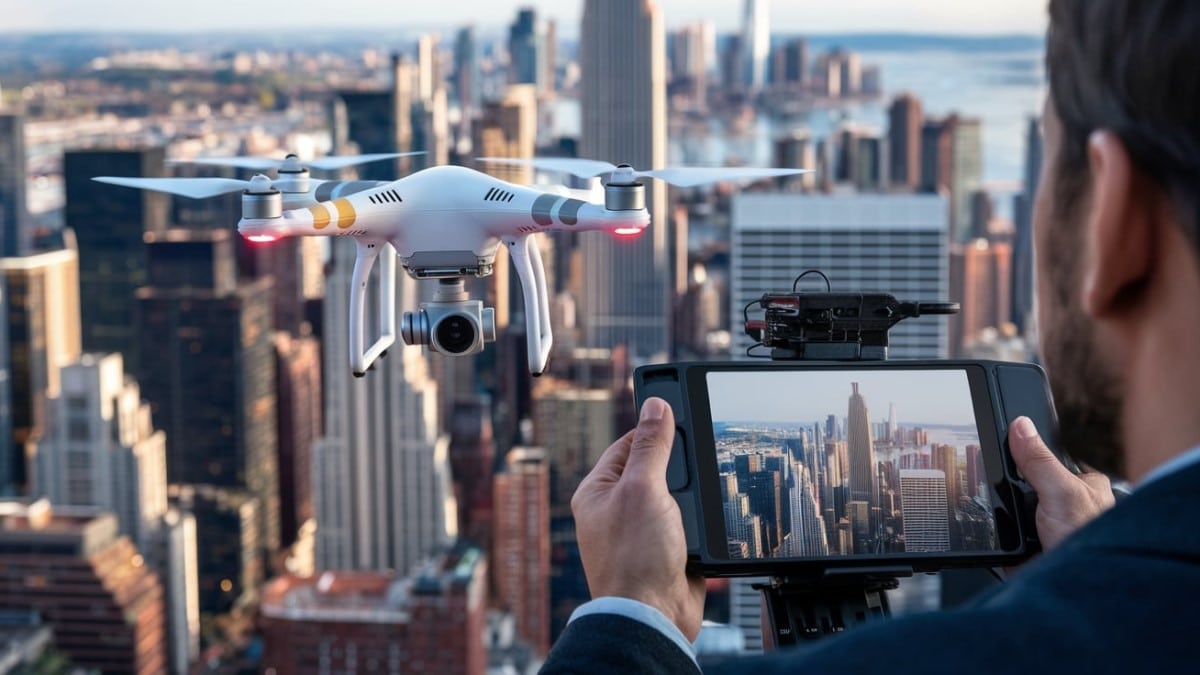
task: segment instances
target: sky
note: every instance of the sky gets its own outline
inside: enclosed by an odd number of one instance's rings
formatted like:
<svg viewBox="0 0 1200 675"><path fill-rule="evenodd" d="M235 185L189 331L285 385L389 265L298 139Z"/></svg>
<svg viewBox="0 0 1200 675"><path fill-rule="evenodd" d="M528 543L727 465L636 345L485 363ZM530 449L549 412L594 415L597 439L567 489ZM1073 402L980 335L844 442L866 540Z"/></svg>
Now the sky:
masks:
<svg viewBox="0 0 1200 675"><path fill-rule="evenodd" d="M841 418L847 415L852 382L858 382L872 421L887 420L890 404L895 404L900 427L918 423L956 425L966 425L975 423L968 380L962 370L938 370L902 371L892 368L863 371L770 371L711 372L707 377L713 422L811 422L824 420L831 413Z"/></svg>
<svg viewBox="0 0 1200 675"><path fill-rule="evenodd" d="M535 6L541 16L557 18L563 36L576 35L583 0L454 0L442 3L418 3L411 0L276 0L207 0L195 3L160 0L3 0L0 4L0 31L98 30L103 31L181 31L223 29L260 30L327 27L416 28L456 27L471 22L483 28L511 23L519 6ZM972 33L976 34L1039 33L1045 31L1045 0L788 0L773 0L770 5L772 31L782 33L860 32ZM668 29L699 19L712 19L720 31L735 30L740 23L742 3L735 0L659 0Z"/></svg>

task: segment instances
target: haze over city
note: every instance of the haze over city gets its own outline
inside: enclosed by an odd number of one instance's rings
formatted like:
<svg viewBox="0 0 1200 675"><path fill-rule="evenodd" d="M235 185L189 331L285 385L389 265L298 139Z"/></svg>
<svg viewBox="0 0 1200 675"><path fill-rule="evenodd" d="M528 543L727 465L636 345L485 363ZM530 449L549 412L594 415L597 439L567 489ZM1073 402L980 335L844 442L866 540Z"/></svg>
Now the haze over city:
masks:
<svg viewBox="0 0 1200 675"><path fill-rule="evenodd" d="M241 30L263 32L288 28L385 28L387 24L418 27L453 26L468 21L484 27L499 27L509 20L514 5L478 0L461 0L450 3L421 5L418 12L412 3L369 0L346 0L334 4L321 0L268 0L248 5L240 0L215 0L189 5L185 16L177 3L142 0L111 0L102 4L80 0L7 0L0 32L77 30L186 32L205 30ZM772 31L779 33L868 32L999 34L1010 33L1039 33L1045 30L1044 0L1023 0L967 2L956 0L917 0L902 3L891 0L852 0L836 3L813 0L791 1L776 0L771 7ZM697 20L713 20L719 30L736 30L741 20L739 4L725 0L658 0L669 27ZM575 0L536 0L520 3L557 18L565 26L577 26L583 2ZM564 29L565 36L576 36L576 30Z"/></svg>

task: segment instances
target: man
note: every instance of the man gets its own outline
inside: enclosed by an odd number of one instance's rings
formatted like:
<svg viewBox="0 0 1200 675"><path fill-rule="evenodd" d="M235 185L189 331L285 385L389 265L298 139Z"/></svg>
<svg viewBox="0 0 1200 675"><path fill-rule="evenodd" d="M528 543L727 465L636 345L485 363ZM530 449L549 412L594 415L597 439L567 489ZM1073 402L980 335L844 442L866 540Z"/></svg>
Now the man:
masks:
<svg viewBox="0 0 1200 675"><path fill-rule="evenodd" d="M1074 459L1135 484L1132 496L1083 526L1108 504L1106 481L1093 475L1073 477L1046 451L1028 420L1016 420L1008 433L1015 460L1039 493L1038 530L1048 552L1016 573L1009 583L962 609L886 621L823 641L814 647L721 664L713 672L1191 672L1198 669L1196 602L1200 597L1200 204L1200 4L1190 0L1051 0L1047 51L1050 91L1044 114L1045 157L1034 217L1043 354L1060 417L1062 446ZM669 408L654 399L644 405L638 428L609 448L573 498L583 563L595 600L578 610L549 657L543 672L696 672L690 645L700 627L704 587L684 572L685 548L678 510L665 489L663 478L674 423Z"/></svg>

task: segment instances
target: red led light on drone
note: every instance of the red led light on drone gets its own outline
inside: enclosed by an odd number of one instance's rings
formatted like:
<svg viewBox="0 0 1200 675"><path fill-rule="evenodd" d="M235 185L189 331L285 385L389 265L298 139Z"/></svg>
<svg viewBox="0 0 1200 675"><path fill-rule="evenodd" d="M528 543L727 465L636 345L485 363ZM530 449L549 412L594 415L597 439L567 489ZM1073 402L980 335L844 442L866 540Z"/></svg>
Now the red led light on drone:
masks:
<svg viewBox="0 0 1200 675"><path fill-rule="evenodd" d="M277 239L275 236L267 234L261 234L257 235L249 235L247 238L249 241L257 243L264 243L273 242Z"/></svg>
<svg viewBox="0 0 1200 675"><path fill-rule="evenodd" d="M637 227L626 227L622 228L617 228L613 231L615 235L625 237L635 236L640 234L643 230L643 228Z"/></svg>

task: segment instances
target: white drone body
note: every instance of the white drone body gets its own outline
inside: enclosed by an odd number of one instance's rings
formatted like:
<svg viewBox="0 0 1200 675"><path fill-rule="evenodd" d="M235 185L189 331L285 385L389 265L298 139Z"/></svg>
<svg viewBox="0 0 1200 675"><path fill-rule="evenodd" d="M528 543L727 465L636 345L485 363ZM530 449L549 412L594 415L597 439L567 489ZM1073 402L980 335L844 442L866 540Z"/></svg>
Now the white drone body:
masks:
<svg viewBox="0 0 1200 675"><path fill-rule="evenodd" d="M286 170L289 158L275 180L259 174L250 180L165 178L161 179L97 178L106 182L199 198L243 189L243 215L237 231L251 241L265 243L292 236L350 237L357 248L352 276L349 321L350 367L360 377L395 343L397 332L396 291L396 259L416 279L438 279L443 286L436 299L417 314L405 312L402 334L408 344L429 344L434 350L451 355L477 354L494 336L490 309L475 308L474 317L431 325L426 310L440 318L457 316L443 309L471 305L462 291L462 278L490 276L498 246L507 247L521 283L526 312L529 371L538 376L546 369L552 345L548 292L541 255L532 234L559 231L603 231L618 237L636 237L651 223L639 177L652 177L687 186L730 179L758 178L803 173L793 169L680 168L641 172L590 160L548 158L531 160L484 159L491 162L523 164L590 177L603 173L611 174L603 192L603 203L595 203L598 193L563 189L549 191L513 184L459 165L431 167L392 182L319 182ZM378 336L366 344L365 305L368 277L380 255ZM343 166L362 162L363 158L326 158ZM235 166L263 169L261 160L249 159ZM367 161L399 156L378 154Z"/></svg>
<svg viewBox="0 0 1200 675"><path fill-rule="evenodd" d="M351 285L350 328L351 368L355 374L363 373L396 339L395 284L395 257L399 259L405 270L416 279L479 277L491 274L498 245L507 246L522 286L527 322L528 357L531 373L541 374L546 366L552 344L547 286L540 252L531 235L541 232L602 230L618 236L638 236L651 222L644 204L629 204L635 208L611 210L605 206L506 182L458 165L429 168L391 183L301 209L248 213L238 224L238 232L252 241L269 241L286 236L336 236L353 238L358 249ZM382 252L379 336L367 347L364 335L364 302L367 277ZM252 187L246 198L257 195ZM261 185L270 190L264 176Z"/></svg>

